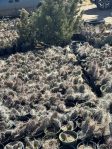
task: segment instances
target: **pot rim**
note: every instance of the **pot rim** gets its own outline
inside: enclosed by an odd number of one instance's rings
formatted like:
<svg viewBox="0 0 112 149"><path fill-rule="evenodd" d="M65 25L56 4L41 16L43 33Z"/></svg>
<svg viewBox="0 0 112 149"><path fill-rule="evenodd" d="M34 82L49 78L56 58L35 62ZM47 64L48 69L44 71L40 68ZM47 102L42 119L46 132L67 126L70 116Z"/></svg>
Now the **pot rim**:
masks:
<svg viewBox="0 0 112 149"><path fill-rule="evenodd" d="M73 149L74 149L76 148L72 145L68 146L71 147ZM64 145L59 148L60 149L66 149L62 147L64 147ZM66 147L67 147L67 146L66 145Z"/></svg>
<svg viewBox="0 0 112 149"><path fill-rule="evenodd" d="M52 136L53 134L56 135L60 132L61 129L59 128L60 129L55 132L49 131L48 132L48 128L45 128L44 131L45 134L47 135L51 134Z"/></svg>
<svg viewBox="0 0 112 149"><path fill-rule="evenodd" d="M4 149L5 146L1 143L0 144L1 146L2 144L3 148Z"/></svg>
<svg viewBox="0 0 112 149"><path fill-rule="evenodd" d="M72 144L76 142L78 138L78 137L77 133L74 131L63 131L65 132L61 132L59 135L59 139L62 143L67 144ZM62 134L65 133L72 134L70 133L74 134L71 136L74 136L75 134L76 137L74 141L70 142L63 141L61 138L61 134Z"/></svg>
<svg viewBox="0 0 112 149"><path fill-rule="evenodd" d="M94 149L97 149L97 144L93 141L91 141L87 142L83 141L81 142L77 145L77 149L79 149L80 145L89 144L87 145L92 144Z"/></svg>

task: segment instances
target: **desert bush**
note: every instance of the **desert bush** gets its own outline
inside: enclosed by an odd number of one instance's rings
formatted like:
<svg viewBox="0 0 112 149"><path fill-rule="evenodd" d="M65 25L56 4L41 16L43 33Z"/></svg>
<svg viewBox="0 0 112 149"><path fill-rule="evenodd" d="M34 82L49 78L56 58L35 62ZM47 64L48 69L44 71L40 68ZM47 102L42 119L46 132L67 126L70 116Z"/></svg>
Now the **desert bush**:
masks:
<svg viewBox="0 0 112 149"><path fill-rule="evenodd" d="M68 1L62 0L45 0L41 6L34 12L29 16L28 12L24 10L21 11L20 19L18 24L17 25L18 29L18 33L20 37L19 42L20 43L24 45L24 44L29 46L30 45L34 45L38 42L43 42L52 45L60 45L69 43L70 40L74 32L77 30L80 18L80 11L77 6L78 6L79 0L66 0Z"/></svg>
<svg viewBox="0 0 112 149"><path fill-rule="evenodd" d="M32 39L33 35L33 31L31 19L30 20L29 13L24 9L22 9L21 12L20 16L20 20L18 19L17 27L18 31L19 38L18 41L19 45L23 44L22 45L23 47L26 46L32 45L34 41L34 39Z"/></svg>

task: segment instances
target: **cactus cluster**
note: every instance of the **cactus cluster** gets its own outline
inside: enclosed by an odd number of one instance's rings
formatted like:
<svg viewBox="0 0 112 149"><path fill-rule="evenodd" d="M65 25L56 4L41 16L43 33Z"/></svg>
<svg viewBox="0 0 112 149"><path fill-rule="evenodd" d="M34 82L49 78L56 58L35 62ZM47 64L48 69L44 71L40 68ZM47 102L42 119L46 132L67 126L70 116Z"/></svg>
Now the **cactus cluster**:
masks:
<svg viewBox="0 0 112 149"><path fill-rule="evenodd" d="M83 24L81 27L81 33L86 36L88 42L89 42L96 47L101 47L105 45L106 44L112 45L112 25L110 24L105 25L107 24L101 24L94 26L87 24Z"/></svg>
<svg viewBox="0 0 112 149"><path fill-rule="evenodd" d="M83 45L78 44L76 48L72 49L68 46L64 48L51 46L53 47L36 51L29 51L25 53L19 53L13 54L8 57L4 57L0 58L0 149L4 148L7 149L41 149L39 148L48 149L59 149L68 147L73 149L74 148L80 149L82 147L86 148L87 146L93 149L98 145L98 149L105 147L109 148L112 144L111 138L112 132L111 116L112 112L112 48L110 45L106 45L101 48L96 48L84 42ZM6 26L7 29L10 26ZM100 94L100 97L97 95Z"/></svg>
<svg viewBox="0 0 112 149"><path fill-rule="evenodd" d="M5 128L2 129L1 138L1 144L5 145L6 149L17 146L18 149L23 147L27 149L30 148L34 149L38 147L43 145L43 148L47 149L52 148L60 148L61 143L60 142L61 140L56 138L62 131L65 132L65 130L71 133L71 131L75 131L79 138L82 140L94 137L99 138L99 137L109 135L110 131L109 130L110 116L105 114L110 112L111 102L111 95L108 103L106 99L107 96L101 97L103 98L99 100L98 98L87 83L84 75L83 68L78 63L78 59L80 58L81 48L77 50L79 54L75 56L69 47L62 48L58 47L47 48L44 52L43 50L31 52L31 51L24 53L17 53L8 57L9 58L0 59L0 86L1 110L3 106L4 107L1 113L1 118L0 120ZM89 67L88 63L90 62L89 55L91 60L93 57L92 53L88 50L86 61L87 63L84 64L84 68L88 67L87 71L93 75L95 82L103 82L97 64L97 60L93 67ZM86 45L89 50L93 48ZM110 71L105 72L110 74ZM68 133L66 137L69 137ZM18 141L22 140L22 142Z"/></svg>
<svg viewBox="0 0 112 149"><path fill-rule="evenodd" d="M81 60L81 63L83 68L88 74L92 79L92 81L94 81L96 85L100 86L102 93L111 93L112 91L112 47L108 45L106 45L101 48L95 48L91 46L87 43L86 43L81 46L81 45L78 46L76 50L77 50L77 55L80 62ZM85 57L82 56L85 54Z"/></svg>

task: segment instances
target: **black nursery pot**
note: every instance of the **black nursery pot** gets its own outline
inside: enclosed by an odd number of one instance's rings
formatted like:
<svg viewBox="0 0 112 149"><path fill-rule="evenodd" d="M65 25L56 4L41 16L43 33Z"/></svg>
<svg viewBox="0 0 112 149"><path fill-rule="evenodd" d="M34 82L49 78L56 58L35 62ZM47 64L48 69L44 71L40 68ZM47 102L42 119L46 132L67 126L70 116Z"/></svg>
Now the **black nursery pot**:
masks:
<svg viewBox="0 0 112 149"><path fill-rule="evenodd" d="M33 136L33 137L37 138L41 138L45 136L43 135L45 135L44 130L38 130Z"/></svg>
<svg viewBox="0 0 112 149"><path fill-rule="evenodd" d="M87 142L82 141L82 142L77 145L77 149L82 149L83 148L84 149L88 149L89 146L90 148L91 149L98 149L97 146L98 145L94 142L93 141ZM81 147L82 145L82 148Z"/></svg>
<svg viewBox="0 0 112 149"><path fill-rule="evenodd" d="M60 132L60 128L53 126L55 125L51 125L49 126L46 128L45 128L44 132L46 136L55 136Z"/></svg>
<svg viewBox="0 0 112 149"><path fill-rule="evenodd" d="M98 149L109 149L109 148L106 144L106 139L107 141L108 137L105 137L101 139L100 140L98 143ZM111 148L110 147L110 149L111 149Z"/></svg>
<svg viewBox="0 0 112 149"><path fill-rule="evenodd" d="M77 133L74 131L66 131L59 134L59 139L61 143L65 146L69 146L76 145L78 137ZM65 136L66 136L66 137L65 138ZM72 138L72 139L71 140L71 138Z"/></svg>
<svg viewBox="0 0 112 149"><path fill-rule="evenodd" d="M75 149L75 147L73 146L62 146L58 149Z"/></svg>
<svg viewBox="0 0 112 149"><path fill-rule="evenodd" d="M108 149L108 146L106 144L102 144L98 146L98 149Z"/></svg>
<svg viewBox="0 0 112 149"><path fill-rule="evenodd" d="M4 145L2 144L0 144L0 149L4 149Z"/></svg>

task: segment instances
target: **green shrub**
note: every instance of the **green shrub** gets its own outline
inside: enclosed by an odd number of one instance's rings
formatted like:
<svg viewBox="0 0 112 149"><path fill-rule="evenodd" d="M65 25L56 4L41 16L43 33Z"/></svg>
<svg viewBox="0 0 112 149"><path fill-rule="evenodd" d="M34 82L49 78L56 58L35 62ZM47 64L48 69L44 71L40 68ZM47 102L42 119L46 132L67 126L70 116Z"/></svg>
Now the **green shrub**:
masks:
<svg viewBox="0 0 112 149"><path fill-rule="evenodd" d="M33 36L33 32L32 23L31 21L30 23L31 19L29 16L29 13L24 9L22 9L20 16L20 18L17 23L17 29L19 37L18 42L19 45L23 47L26 47L34 44L34 42L35 36Z"/></svg>
<svg viewBox="0 0 112 149"><path fill-rule="evenodd" d="M29 14L24 10L21 11L21 15L20 20L17 26L18 26L18 33L20 37L19 41L22 45L23 42L27 46L36 44L38 42L43 42L52 45L60 45L69 43L70 40L73 34L77 29L79 23L80 17L79 13L80 11L78 8L78 1L80 0L44 0L43 4L34 12L29 16Z"/></svg>

